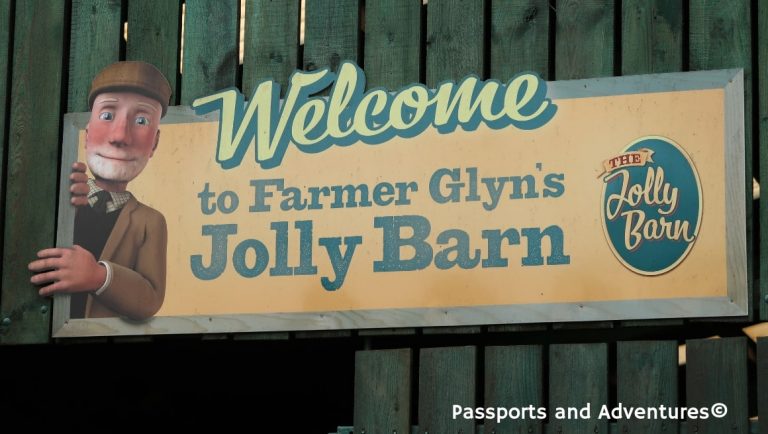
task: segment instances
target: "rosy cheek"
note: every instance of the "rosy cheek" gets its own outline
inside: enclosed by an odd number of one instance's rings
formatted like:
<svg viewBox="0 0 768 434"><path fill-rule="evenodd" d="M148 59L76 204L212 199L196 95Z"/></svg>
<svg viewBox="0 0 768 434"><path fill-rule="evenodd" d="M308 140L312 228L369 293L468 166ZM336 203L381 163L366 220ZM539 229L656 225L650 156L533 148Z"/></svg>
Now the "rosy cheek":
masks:
<svg viewBox="0 0 768 434"><path fill-rule="evenodd" d="M141 143L143 148L152 148L154 145L155 130L148 129L141 132L138 138L139 142Z"/></svg>
<svg viewBox="0 0 768 434"><path fill-rule="evenodd" d="M88 130L88 141L93 145L97 145L105 143L105 138L107 133L107 129L103 127L99 126L91 126Z"/></svg>

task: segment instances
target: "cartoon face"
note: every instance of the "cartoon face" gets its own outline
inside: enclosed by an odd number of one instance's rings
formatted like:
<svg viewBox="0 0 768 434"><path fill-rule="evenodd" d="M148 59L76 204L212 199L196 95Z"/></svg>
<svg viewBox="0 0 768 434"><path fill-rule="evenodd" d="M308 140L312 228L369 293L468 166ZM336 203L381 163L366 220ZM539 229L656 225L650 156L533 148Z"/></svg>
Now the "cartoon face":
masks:
<svg viewBox="0 0 768 434"><path fill-rule="evenodd" d="M156 149L159 138L159 125L162 112L161 104L157 101L139 94L127 92L106 92L98 95L94 102L89 122L86 128L86 156L88 165L97 181L108 182L120 189L125 189L126 184L139 175Z"/></svg>

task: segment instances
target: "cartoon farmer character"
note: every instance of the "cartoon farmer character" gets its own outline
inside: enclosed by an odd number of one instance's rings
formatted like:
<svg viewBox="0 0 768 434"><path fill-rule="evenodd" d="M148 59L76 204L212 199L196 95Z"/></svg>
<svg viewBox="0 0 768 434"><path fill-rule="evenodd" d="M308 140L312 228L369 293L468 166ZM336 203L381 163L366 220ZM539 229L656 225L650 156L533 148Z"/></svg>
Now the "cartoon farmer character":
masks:
<svg viewBox="0 0 768 434"><path fill-rule="evenodd" d="M161 72L152 65L143 62L127 61L114 63L101 71L93 80L88 98L91 115L85 131L85 145L87 164L95 179L87 179L83 162L73 163L71 176L71 203L77 206L73 247L50 248L39 251L36 260L29 264L29 269L34 272L30 282L42 286L39 291L40 296L71 293L71 318L124 317L136 320L150 318L161 308L165 291L167 235L165 219L160 212L139 202L126 188L141 172L156 150L160 136L159 121L166 114L171 93L170 85Z"/></svg>

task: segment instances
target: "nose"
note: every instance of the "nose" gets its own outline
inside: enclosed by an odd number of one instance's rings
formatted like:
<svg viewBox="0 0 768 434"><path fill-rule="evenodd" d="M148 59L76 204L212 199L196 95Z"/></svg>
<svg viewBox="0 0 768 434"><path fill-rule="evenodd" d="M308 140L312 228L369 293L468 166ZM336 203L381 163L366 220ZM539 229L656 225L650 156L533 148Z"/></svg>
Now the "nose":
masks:
<svg viewBox="0 0 768 434"><path fill-rule="evenodd" d="M110 124L110 128L108 140L111 145L118 147L123 147L129 145L129 124L126 118L118 115Z"/></svg>

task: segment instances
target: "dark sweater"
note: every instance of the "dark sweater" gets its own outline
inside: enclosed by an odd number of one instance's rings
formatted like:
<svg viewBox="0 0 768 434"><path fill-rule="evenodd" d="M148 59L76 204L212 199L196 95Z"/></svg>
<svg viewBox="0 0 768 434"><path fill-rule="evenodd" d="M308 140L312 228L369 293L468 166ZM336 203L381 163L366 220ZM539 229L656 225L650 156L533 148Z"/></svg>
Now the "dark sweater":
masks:
<svg viewBox="0 0 768 434"><path fill-rule="evenodd" d="M89 206L77 208L74 227L74 244L82 247L90 252L98 260L117 220L121 210L116 211L104 214L99 213ZM72 295L70 305L70 318L84 318L87 298L88 293L77 293Z"/></svg>

